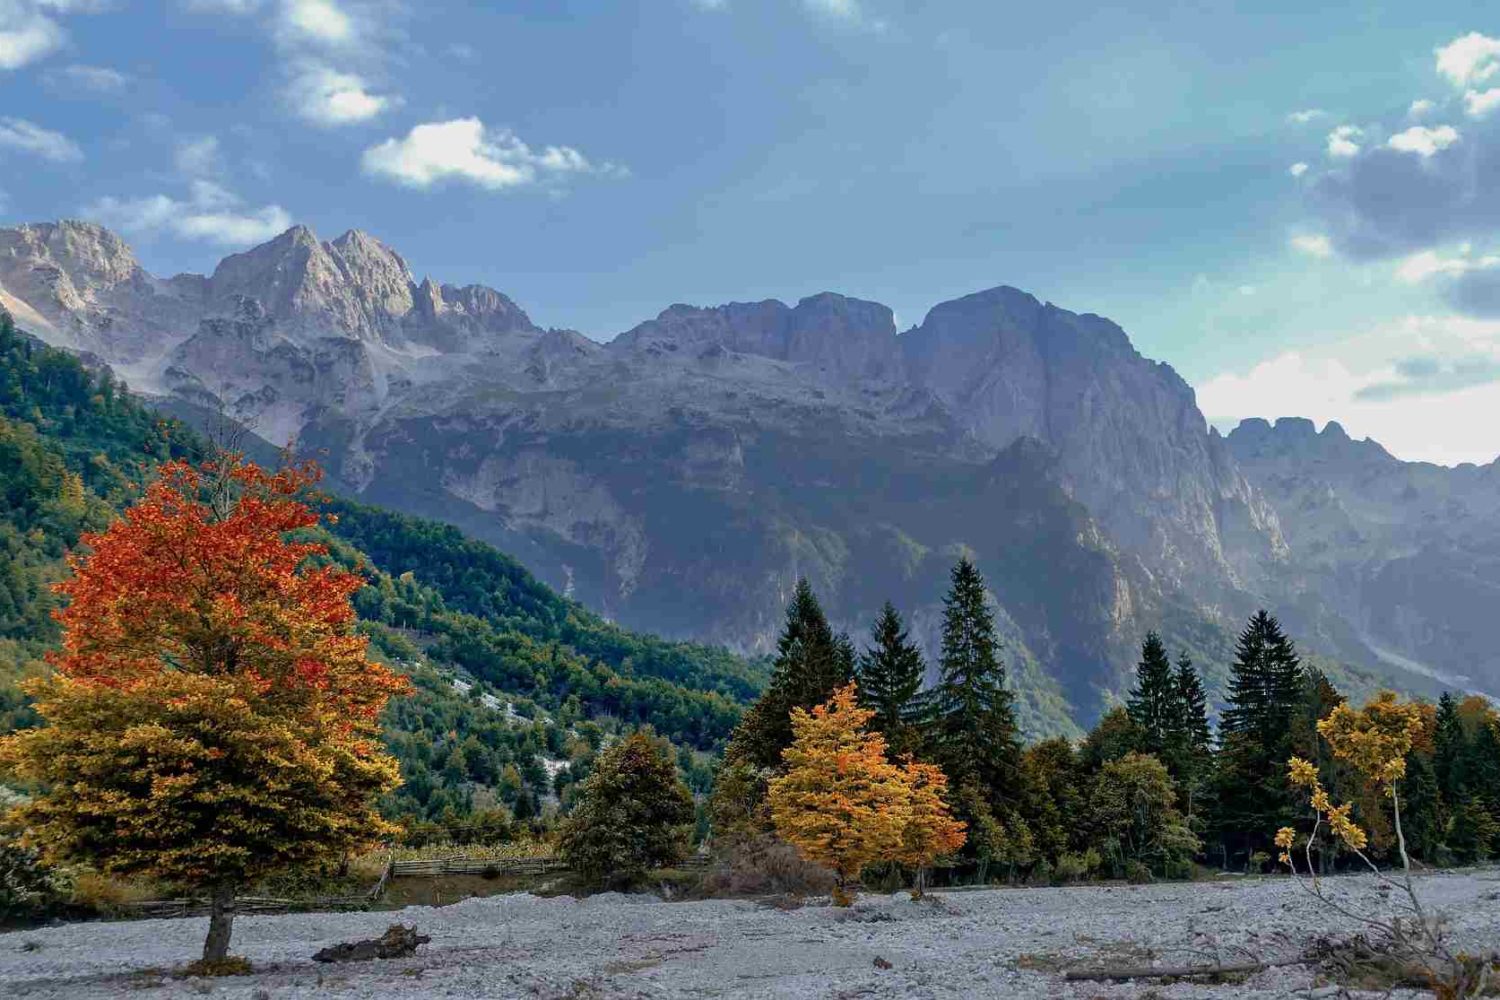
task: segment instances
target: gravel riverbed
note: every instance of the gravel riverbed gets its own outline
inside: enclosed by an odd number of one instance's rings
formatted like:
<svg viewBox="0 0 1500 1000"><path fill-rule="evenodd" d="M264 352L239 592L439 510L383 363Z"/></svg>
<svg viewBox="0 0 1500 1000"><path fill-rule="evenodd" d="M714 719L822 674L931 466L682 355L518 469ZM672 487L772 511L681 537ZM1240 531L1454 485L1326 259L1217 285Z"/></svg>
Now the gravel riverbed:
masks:
<svg viewBox="0 0 1500 1000"><path fill-rule="evenodd" d="M207 925L204 919L146 920L66 925L0 934L0 991L9 996L77 1000L122 996L164 998L211 996L249 1000L285 997L783 998L1158 997L1283 997L1335 995L1303 967L1271 969L1234 984L1065 982L1061 970L1091 964L1169 963L1291 956L1315 933L1354 929L1284 877L1144 885L952 891L915 903L904 895L866 897L845 912L815 903L789 911L748 901L662 902L653 898L608 894L581 899L515 894L391 912L238 917L232 950L254 963L255 975L214 980L176 979L165 971L197 955ZM1419 879L1425 903L1450 918L1454 944L1476 950L1500 946L1500 868L1428 875ZM328 944L377 936L392 922L414 924L433 940L410 958L335 965L316 964L309 956ZM1353 911L1382 916L1395 908L1372 877L1329 879L1329 889Z"/></svg>

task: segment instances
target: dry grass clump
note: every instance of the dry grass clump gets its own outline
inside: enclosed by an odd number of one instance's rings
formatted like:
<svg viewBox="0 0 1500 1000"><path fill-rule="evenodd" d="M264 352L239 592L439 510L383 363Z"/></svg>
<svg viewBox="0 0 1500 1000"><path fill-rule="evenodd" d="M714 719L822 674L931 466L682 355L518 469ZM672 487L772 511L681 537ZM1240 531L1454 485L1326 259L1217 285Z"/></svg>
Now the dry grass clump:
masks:
<svg viewBox="0 0 1500 1000"><path fill-rule="evenodd" d="M716 896L787 895L791 896L828 895L836 885L834 875L827 869L804 860L793 846L769 834L740 837L721 851L719 864L707 873L704 879L705 891Z"/></svg>

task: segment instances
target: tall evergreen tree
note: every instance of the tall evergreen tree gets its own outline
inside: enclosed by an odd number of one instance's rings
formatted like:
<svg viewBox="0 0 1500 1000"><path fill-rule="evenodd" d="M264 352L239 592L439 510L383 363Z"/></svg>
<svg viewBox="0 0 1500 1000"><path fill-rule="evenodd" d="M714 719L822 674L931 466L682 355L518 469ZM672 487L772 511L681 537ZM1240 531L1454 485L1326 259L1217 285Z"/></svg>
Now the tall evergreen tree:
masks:
<svg viewBox="0 0 1500 1000"><path fill-rule="evenodd" d="M1164 761L1174 741L1174 732L1180 729L1183 715L1180 695L1166 649L1157 633L1149 631L1142 645L1141 657L1136 670L1136 684L1127 701L1128 711L1140 735L1140 751L1151 754Z"/></svg>
<svg viewBox="0 0 1500 1000"><path fill-rule="evenodd" d="M1293 799L1286 778L1286 763L1292 747L1293 726L1303 694L1303 671L1294 645L1275 618L1263 610L1252 617L1238 639L1229 688L1228 703L1221 717L1223 751L1220 760L1218 824L1227 850L1231 844L1247 855L1268 843L1268 832L1292 823Z"/></svg>
<svg viewBox="0 0 1500 1000"><path fill-rule="evenodd" d="M921 692L926 665L920 650L911 640L898 612L890 602L886 602L871 631L873 645L860 658L857 678L859 698L864 707L876 713L870 724L885 735L892 750L897 753L916 752L915 728L922 722L925 700Z"/></svg>
<svg viewBox="0 0 1500 1000"><path fill-rule="evenodd" d="M934 693L931 733L934 754L955 786L968 789L971 798L977 795L997 811L1012 798L1018 773L1019 741L1011 694L1007 689L993 618L987 603L984 580L967 556L952 569L950 591L945 597L939 684Z"/></svg>
<svg viewBox="0 0 1500 1000"><path fill-rule="evenodd" d="M1205 803L1205 793L1212 765L1211 730L1207 713L1207 700L1201 679L1190 658L1184 653L1179 656L1171 681L1175 692L1177 716L1170 729L1165 761L1179 785L1180 798L1190 825L1195 825Z"/></svg>
<svg viewBox="0 0 1500 1000"><path fill-rule="evenodd" d="M793 739L790 716L792 708L808 709L827 701L834 691L854 679L854 649L847 636L835 635L808 581L800 579L788 606L770 681L758 702L747 712L733 735L725 756L761 769L779 769L782 752Z"/></svg>
<svg viewBox="0 0 1500 1000"><path fill-rule="evenodd" d="M1458 703L1451 693L1445 691L1440 697L1436 714L1434 732L1434 770L1439 792L1450 806L1456 806L1465 791L1464 765L1467 755L1467 741L1458 709Z"/></svg>
<svg viewBox="0 0 1500 1000"><path fill-rule="evenodd" d="M1180 734L1185 750L1195 756L1206 756L1211 750L1212 733L1208 717L1206 695L1201 678L1189 657L1184 653L1179 656L1174 677L1178 700L1183 712Z"/></svg>

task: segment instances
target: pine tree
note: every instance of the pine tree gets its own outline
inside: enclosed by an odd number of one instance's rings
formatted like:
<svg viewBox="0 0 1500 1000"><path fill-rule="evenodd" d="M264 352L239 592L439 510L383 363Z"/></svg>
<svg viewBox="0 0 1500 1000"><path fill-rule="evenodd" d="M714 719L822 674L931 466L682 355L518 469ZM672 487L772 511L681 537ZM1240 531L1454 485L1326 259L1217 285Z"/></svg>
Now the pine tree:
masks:
<svg viewBox="0 0 1500 1000"><path fill-rule="evenodd" d="M1219 806L1217 818L1224 840L1237 842L1247 855L1267 842L1263 832L1291 824L1293 817L1293 798L1285 775L1285 763L1291 752L1293 730L1303 692L1303 670L1294 646L1275 618L1263 610L1254 615L1238 638L1229 689L1228 703L1221 720L1223 748L1219 773Z"/></svg>
<svg viewBox="0 0 1500 1000"><path fill-rule="evenodd" d="M1139 750L1165 761L1170 747L1175 743L1174 732L1180 728L1183 715L1180 697L1166 649L1155 632L1149 632L1144 640L1136 674L1136 685L1128 698L1128 711L1139 733L1140 743Z"/></svg>
<svg viewBox="0 0 1500 1000"><path fill-rule="evenodd" d="M1005 687L1005 670L998 653L998 643L982 577L969 559L963 558L952 571L950 592L945 597L940 683L934 694L930 735L932 754L952 782L959 815L969 826L972 850L999 860L1015 854L1023 843L1030 845L1030 835L1019 818L1019 741L1011 694Z"/></svg>
<svg viewBox="0 0 1500 1000"><path fill-rule="evenodd" d="M1179 656L1172 680L1175 689L1178 715L1171 730L1166 762L1179 784L1180 797L1190 824L1198 817L1212 766L1211 730L1207 714L1207 700L1201 679L1190 658L1184 653Z"/></svg>
<svg viewBox="0 0 1500 1000"><path fill-rule="evenodd" d="M848 637L834 634L807 579L799 580L786 613L785 624L777 645L777 655L768 687L737 728L725 756L761 769L779 769L782 753L793 739L790 717L793 708L809 709L828 700L834 690L854 680L854 651Z"/></svg>
<svg viewBox="0 0 1500 1000"><path fill-rule="evenodd" d="M1440 794L1450 806L1456 806L1465 793L1464 763L1467 756L1467 741L1458 711L1458 703L1451 693L1444 691L1439 700L1434 727L1434 771Z"/></svg>
<svg viewBox="0 0 1500 1000"><path fill-rule="evenodd" d="M920 695L926 667L921 652L910 639L899 614L891 603L887 601L872 628L873 646L859 659L858 688L861 705L875 713L871 724L884 734L895 752L916 752L914 729L921 724L925 700Z"/></svg>
<svg viewBox="0 0 1500 1000"><path fill-rule="evenodd" d="M1207 701L1201 678L1189 657L1185 653L1180 655L1177 663L1175 675L1179 703L1182 707L1183 719L1180 731L1184 746L1194 756L1206 756L1211 748L1212 734L1207 712Z"/></svg>

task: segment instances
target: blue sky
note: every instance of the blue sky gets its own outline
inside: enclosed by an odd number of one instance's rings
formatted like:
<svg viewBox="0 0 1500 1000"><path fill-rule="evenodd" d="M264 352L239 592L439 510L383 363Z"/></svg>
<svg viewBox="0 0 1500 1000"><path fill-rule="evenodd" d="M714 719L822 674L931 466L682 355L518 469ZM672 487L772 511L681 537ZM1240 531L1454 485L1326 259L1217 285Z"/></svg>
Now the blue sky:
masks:
<svg viewBox="0 0 1500 1000"><path fill-rule="evenodd" d="M1479 3L986 2L922 0L540 0L468 6L403 0L0 0L0 223L85 216L122 231L151 271L208 270L218 257L302 221L327 238L361 227L401 250L419 276L494 285L516 298L538 321L606 339L677 301L703 304L834 290L889 303L908 326L937 301L1003 282L1122 323L1143 353L1170 362L1198 388L1205 413L1226 426L1245 415L1335 418L1405 458L1488 461L1500 451L1500 39L1500 11Z"/></svg>

